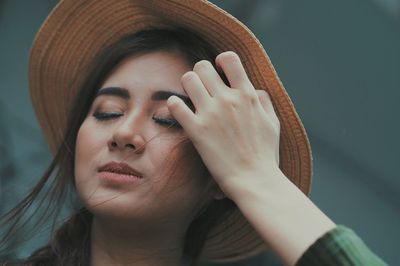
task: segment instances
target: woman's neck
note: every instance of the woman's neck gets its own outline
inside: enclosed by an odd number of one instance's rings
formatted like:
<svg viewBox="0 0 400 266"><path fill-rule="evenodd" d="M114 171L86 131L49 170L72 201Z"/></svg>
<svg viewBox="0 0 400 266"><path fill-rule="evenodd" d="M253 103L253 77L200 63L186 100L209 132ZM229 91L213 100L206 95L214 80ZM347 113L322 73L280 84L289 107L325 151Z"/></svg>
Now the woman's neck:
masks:
<svg viewBox="0 0 400 266"><path fill-rule="evenodd" d="M128 223L117 223L115 221L106 221L98 219L94 216L91 233L91 266L115 265L122 266L128 265L143 266L174 266L181 265L183 254L183 244L185 228L174 225L169 226L165 224L161 225L138 224ZM134 229L139 228L139 230Z"/></svg>

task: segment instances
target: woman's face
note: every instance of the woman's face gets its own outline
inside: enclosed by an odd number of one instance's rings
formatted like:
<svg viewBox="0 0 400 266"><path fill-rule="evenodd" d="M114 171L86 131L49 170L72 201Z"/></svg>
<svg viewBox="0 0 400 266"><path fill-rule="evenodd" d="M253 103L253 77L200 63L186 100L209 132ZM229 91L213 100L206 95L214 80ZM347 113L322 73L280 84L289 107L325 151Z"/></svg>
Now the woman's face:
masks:
<svg viewBox="0 0 400 266"><path fill-rule="evenodd" d="M200 199L205 200L202 193L209 180L204 171L200 158L190 143L185 152L192 151L193 156L176 162L176 154L172 150L186 134L179 126L169 127L174 120L168 110L166 101L171 92L187 96L180 82L181 76L191 68L179 55L167 52L154 52L125 59L111 74L100 88L88 114L80 128L77 136L75 160L75 177L77 192L84 205L96 215L151 221L155 218L168 217L180 218L190 217ZM166 159L177 164L177 173L168 178ZM181 172L192 160L196 160L195 169L185 174ZM176 151L182 151L182 147L178 147Z"/></svg>

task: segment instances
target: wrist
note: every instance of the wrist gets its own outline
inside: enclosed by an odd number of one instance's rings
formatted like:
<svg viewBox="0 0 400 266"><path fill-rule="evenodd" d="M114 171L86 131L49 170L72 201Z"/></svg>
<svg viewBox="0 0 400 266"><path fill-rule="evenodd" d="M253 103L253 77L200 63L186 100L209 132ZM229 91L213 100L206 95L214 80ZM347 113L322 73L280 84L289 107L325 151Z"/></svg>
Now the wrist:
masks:
<svg viewBox="0 0 400 266"><path fill-rule="evenodd" d="M244 171L237 175L228 179L225 183L220 185L226 195L237 204L241 203L242 201L246 201L254 199L258 195L256 194L264 195L278 192L281 188L287 185L290 181L283 173L278 166L272 166L268 167L264 167L264 169L256 171Z"/></svg>
<svg viewBox="0 0 400 266"><path fill-rule="evenodd" d="M286 265L293 265L309 246L325 233L332 229L336 226L308 197L287 178L282 172L276 170L269 172L269 176L261 176L256 178L251 182L245 183L241 186L235 186L234 194L232 198L246 218L265 241L278 255L284 261Z"/></svg>

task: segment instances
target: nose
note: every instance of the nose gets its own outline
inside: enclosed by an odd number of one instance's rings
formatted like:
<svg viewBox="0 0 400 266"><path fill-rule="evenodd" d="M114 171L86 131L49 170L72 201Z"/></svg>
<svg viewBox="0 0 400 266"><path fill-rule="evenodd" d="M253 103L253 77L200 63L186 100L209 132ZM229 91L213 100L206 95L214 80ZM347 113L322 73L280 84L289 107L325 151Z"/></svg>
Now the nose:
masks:
<svg viewBox="0 0 400 266"><path fill-rule="evenodd" d="M108 142L108 146L110 150L127 150L134 151L134 153L143 153L145 149L145 140L140 130L141 126L139 119L126 119L125 121L121 121L121 124L117 126Z"/></svg>

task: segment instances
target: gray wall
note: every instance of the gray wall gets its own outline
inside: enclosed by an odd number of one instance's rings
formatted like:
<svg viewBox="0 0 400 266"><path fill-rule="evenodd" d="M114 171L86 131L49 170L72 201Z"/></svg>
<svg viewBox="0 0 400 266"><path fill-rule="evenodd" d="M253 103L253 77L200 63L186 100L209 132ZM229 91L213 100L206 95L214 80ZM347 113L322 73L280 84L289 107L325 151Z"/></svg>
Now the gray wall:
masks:
<svg viewBox="0 0 400 266"><path fill-rule="evenodd" d="M400 264L398 239L400 239L400 182L398 169L400 161L399 121L400 109L400 28L400 0L353 0L321 1L317 0L301 1L276 0L230 1L213 1L239 18L255 32L268 52L308 131L314 154L314 179L311 199L337 223L351 227L373 250L391 265ZM0 0L0 183L0 213L20 199L41 174L50 160L50 156L31 108L27 87L27 60L31 43L38 28L56 1L44 0ZM279 265L273 254L268 253L237 265ZM46 237L42 236L21 246L18 254L25 256Z"/></svg>

